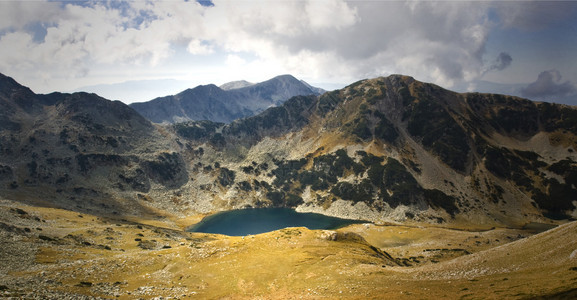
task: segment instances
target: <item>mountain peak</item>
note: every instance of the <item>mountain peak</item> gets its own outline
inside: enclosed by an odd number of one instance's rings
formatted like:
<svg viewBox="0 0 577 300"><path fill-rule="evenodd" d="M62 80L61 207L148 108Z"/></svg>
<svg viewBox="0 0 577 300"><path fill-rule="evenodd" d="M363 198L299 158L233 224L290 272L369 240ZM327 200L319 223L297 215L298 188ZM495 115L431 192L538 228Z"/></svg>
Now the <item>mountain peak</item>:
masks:
<svg viewBox="0 0 577 300"><path fill-rule="evenodd" d="M0 93L8 96L17 90L24 91L27 93L32 93L32 91L28 88L20 84L15 80L13 78L0 73Z"/></svg>
<svg viewBox="0 0 577 300"><path fill-rule="evenodd" d="M293 75L289 74L281 74L283 75L279 75L272 78L272 79L283 80L297 80Z"/></svg>
<svg viewBox="0 0 577 300"><path fill-rule="evenodd" d="M220 86L219 87L224 90L232 90L247 87L254 85L254 83L249 82L245 80L237 80L239 81L234 81L226 83Z"/></svg>

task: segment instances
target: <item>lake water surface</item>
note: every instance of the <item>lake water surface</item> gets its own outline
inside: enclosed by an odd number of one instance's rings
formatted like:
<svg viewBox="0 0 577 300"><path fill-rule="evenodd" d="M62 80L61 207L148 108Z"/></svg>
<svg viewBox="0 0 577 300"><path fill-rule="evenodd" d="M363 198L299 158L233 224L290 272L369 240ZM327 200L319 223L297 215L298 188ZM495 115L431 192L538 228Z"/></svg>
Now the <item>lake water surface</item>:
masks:
<svg viewBox="0 0 577 300"><path fill-rule="evenodd" d="M336 218L314 213L299 213L292 209L286 208L260 208L256 209L248 209L228 211L215 214L207 217L197 224L187 230L193 232L214 233L232 236L242 236L263 233L290 227L306 227L310 229L335 229L357 223L365 223L364 221Z"/></svg>

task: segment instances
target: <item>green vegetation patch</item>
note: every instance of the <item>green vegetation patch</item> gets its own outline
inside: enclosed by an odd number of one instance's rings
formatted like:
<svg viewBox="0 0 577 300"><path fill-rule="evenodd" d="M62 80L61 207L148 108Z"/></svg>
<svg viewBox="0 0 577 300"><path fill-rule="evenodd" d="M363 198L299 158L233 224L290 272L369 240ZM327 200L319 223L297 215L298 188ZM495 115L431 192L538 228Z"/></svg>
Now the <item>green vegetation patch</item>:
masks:
<svg viewBox="0 0 577 300"><path fill-rule="evenodd" d="M399 135L398 131L392 123L388 120L384 114L376 110L368 109L366 104L361 104L359 108L360 112L358 116L350 122L344 125L345 129L351 134L357 137L362 141L368 141L372 139L377 139L389 143L395 142Z"/></svg>
<svg viewBox="0 0 577 300"><path fill-rule="evenodd" d="M172 153L163 153L157 156L155 161L146 161L142 163L143 168L150 178L163 185L169 187L177 187L183 185L189 179L185 167L184 162L180 154L174 152Z"/></svg>
<svg viewBox="0 0 577 300"><path fill-rule="evenodd" d="M118 166L124 166L128 165L129 161L127 158L119 155L111 154L77 154L76 157L76 161L80 171L85 174L97 166L104 166L102 165L111 166L115 165ZM29 165L29 169L33 167Z"/></svg>
<svg viewBox="0 0 577 300"><path fill-rule="evenodd" d="M173 127L178 135L185 138L189 139L198 140L207 140L215 133L217 128L221 127L224 124L208 121L195 121L191 122L187 122L174 124Z"/></svg>
<svg viewBox="0 0 577 300"><path fill-rule="evenodd" d="M426 201L431 207L444 209L448 213L453 216L460 211L456 204L457 201L456 198L445 194L445 193L437 189L424 189L424 196Z"/></svg>
<svg viewBox="0 0 577 300"><path fill-rule="evenodd" d="M374 131L375 133L375 137L380 139L386 142L392 143L398 138L399 134L397 130L391 122L387 119L385 115L375 110L374 115L379 118L379 120L375 127Z"/></svg>
<svg viewBox="0 0 577 300"><path fill-rule="evenodd" d="M303 200L300 196L292 193L287 193L283 191L272 191L268 193L267 194L267 198L272 201L273 206L278 207L295 207L305 202Z"/></svg>
<svg viewBox="0 0 577 300"><path fill-rule="evenodd" d="M535 104L531 101L503 95L493 95L495 94L489 96L496 105L492 108L497 111L491 114L490 121L494 127L508 133L524 133L529 135L533 135L538 131L539 125L539 112Z"/></svg>
<svg viewBox="0 0 577 300"><path fill-rule="evenodd" d="M314 109L317 98L316 96L296 96L286 101L282 106L269 108L261 114L234 122L224 127L223 134L227 136L240 136L245 135L257 137L273 130L280 133L300 128L307 124L309 120L308 118Z"/></svg>
<svg viewBox="0 0 577 300"><path fill-rule="evenodd" d="M362 151L357 151L356 155L360 157L359 163L350 157L344 149L340 149L335 152L312 158L312 166L308 169L304 169L311 158L299 160L277 161L277 168L271 171L270 175L277 176L273 182L274 189L267 192L267 198L276 206L289 206L302 203L300 196L304 187L310 186L313 191L328 190L336 197L356 203L362 202L377 209L383 209L388 206L394 208L400 205L413 205L424 202L432 207L445 210L453 216L459 210L456 204L456 199L437 190L424 190L401 162L389 157L383 165L385 158ZM347 182L338 180L350 174L367 177L357 182Z"/></svg>
<svg viewBox="0 0 577 300"><path fill-rule="evenodd" d="M304 158L299 160L276 161L277 168L271 171L271 174L275 176L275 179L273 183L276 187L281 187L285 185L289 185L298 177L299 171L308 161Z"/></svg>
<svg viewBox="0 0 577 300"><path fill-rule="evenodd" d="M370 124L366 117L362 116L360 116L352 121L346 124L345 123L345 128L349 130L351 134L356 136L362 140L364 141L369 140L373 137L372 130L371 132Z"/></svg>
<svg viewBox="0 0 577 300"><path fill-rule="evenodd" d="M411 135L422 138L422 144L428 149L438 156L445 163L457 171L465 172L467 159L470 149L468 142L469 138L464 130L445 109L445 108L434 100L431 95L423 95L423 97L413 101L406 109L402 119L408 120L408 130Z"/></svg>
<svg viewBox="0 0 577 300"><path fill-rule="evenodd" d="M235 172L232 170L222 167L219 171L218 180L221 185L226 187L230 186L234 184L235 176Z"/></svg>
<svg viewBox="0 0 577 300"><path fill-rule="evenodd" d="M510 150L505 148L499 148L488 146L484 148L485 166L490 172L503 179L510 180L531 195L533 200L543 209L546 216L557 219L563 218L567 218L566 212L575 209L573 202L577 197L577 190L574 184L577 180L577 164L569 159L562 160L549 166L539 159L539 155L535 153L527 151ZM544 168L563 177L564 183L559 182L556 178L547 178L539 169Z"/></svg>
<svg viewBox="0 0 577 300"><path fill-rule="evenodd" d="M394 208L401 204L408 205L417 203L422 197L422 189L415 179L400 162L392 158L388 158L387 163L383 168L382 181L380 185L380 196L388 202L390 206Z"/></svg>
<svg viewBox="0 0 577 300"><path fill-rule="evenodd" d="M360 202L364 202L368 204L373 204L374 187L369 181L365 179L358 184L354 184L347 182L338 182L331 190L330 192L344 200L350 200L355 203Z"/></svg>
<svg viewBox="0 0 577 300"><path fill-rule="evenodd" d="M339 91L331 91L333 92L328 92L320 96L318 101L317 108L318 111L320 115L324 116L325 115L329 112L335 109L338 105L338 104L342 102L342 99L340 98Z"/></svg>
<svg viewBox="0 0 577 300"><path fill-rule="evenodd" d="M542 123L546 131L551 132L559 129L566 130L573 133L577 132L577 109L565 106L554 105L554 104L544 102L539 104L538 107L540 114Z"/></svg>

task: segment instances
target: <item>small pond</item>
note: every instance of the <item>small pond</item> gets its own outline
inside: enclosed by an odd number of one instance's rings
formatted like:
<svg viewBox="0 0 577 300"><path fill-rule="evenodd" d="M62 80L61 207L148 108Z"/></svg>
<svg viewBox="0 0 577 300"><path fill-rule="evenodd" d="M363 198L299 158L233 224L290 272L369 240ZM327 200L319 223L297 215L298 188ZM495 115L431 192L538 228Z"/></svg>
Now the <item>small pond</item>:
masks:
<svg viewBox="0 0 577 300"><path fill-rule="evenodd" d="M242 236L263 233L290 227L306 227L310 229L335 229L352 224L363 223L367 223L365 221L353 220L331 217L314 213L299 213L292 209L286 208L260 208L256 209L247 209L228 211L215 214L207 217L187 230L191 232L214 233L232 236Z"/></svg>

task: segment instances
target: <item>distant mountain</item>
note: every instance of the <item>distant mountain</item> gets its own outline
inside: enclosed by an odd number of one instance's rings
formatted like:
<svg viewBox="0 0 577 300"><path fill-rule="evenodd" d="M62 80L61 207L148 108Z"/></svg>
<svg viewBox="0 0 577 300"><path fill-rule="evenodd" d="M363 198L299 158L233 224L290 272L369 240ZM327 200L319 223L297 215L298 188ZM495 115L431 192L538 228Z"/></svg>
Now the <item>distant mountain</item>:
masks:
<svg viewBox="0 0 577 300"><path fill-rule="evenodd" d="M324 89L312 86L303 80L300 80L301 82L314 92L319 95L320 95L326 92Z"/></svg>
<svg viewBox="0 0 577 300"><path fill-rule="evenodd" d="M228 123L238 119L254 115L270 107L278 106L291 97L299 95L318 95L320 90L313 88L289 75L282 75L261 83L251 84L244 82L236 82L225 84L224 89L213 85L206 85L186 90L176 95L157 98L148 102L134 103L130 105L144 117L156 123L173 123L194 120L208 120L217 122Z"/></svg>
<svg viewBox="0 0 577 300"><path fill-rule="evenodd" d="M226 83L220 86L219 87L224 90L230 90L242 88L247 87L254 85L255 84L244 80L239 80L241 81L235 81Z"/></svg>
<svg viewBox="0 0 577 300"><path fill-rule="evenodd" d="M8 77L0 76L0 194L3 198L95 213L128 215L162 211L179 215L252 207L289 207L336 216L380 222L454 224L465 226L518 226L531 222L577 218L577 109L571 106L534 102L516 97L493 94L457 93L404 76L392 76L359 81L342 89L320 95L296 96L259 114L226 124L209 121L190 121L176 124L154 125L125 104L85 93L37 95ZM281 98L275 87L294 82L290 77L248 87L254 94ZM180 97L190 94L214 101L227 92L212 84L185 91ZM183 101L168 107L190 108ZM179 101L172 97L163 104Z"/></svg>

